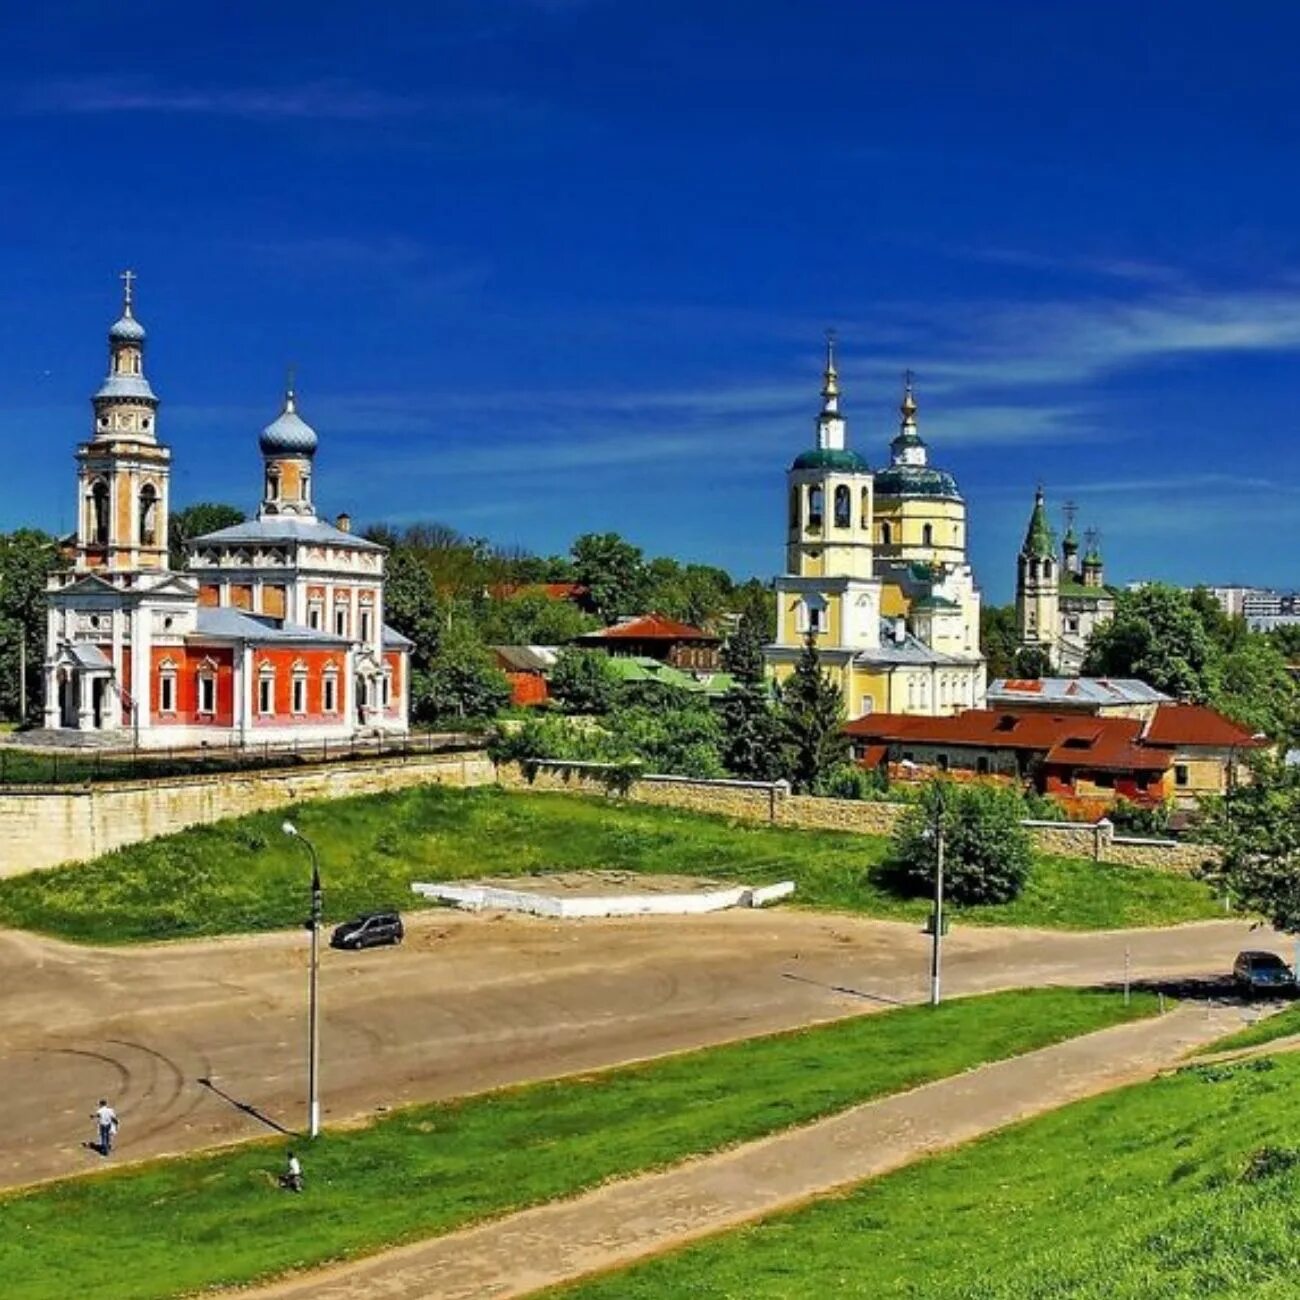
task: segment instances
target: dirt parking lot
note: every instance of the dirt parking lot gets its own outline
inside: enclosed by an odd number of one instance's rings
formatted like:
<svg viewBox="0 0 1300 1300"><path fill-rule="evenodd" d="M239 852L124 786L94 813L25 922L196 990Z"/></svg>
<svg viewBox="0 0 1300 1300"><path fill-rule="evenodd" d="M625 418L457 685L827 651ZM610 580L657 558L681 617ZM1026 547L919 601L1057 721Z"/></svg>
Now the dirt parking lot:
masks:
<svg viewBox="0 0 1300 1300"><path fill-rule="evenodd" d="M915 927L793 910L576 922L435 912L411 917L405 946L350 955L326 950L322 965L322 1098L326 1123L363 1118L379 1109L582 1070L920 1000L927 990L927 940ZM102 1162L84 1145L91 1134L90 1111L102 1095L117 1105L123 1123L115 1163L293 1129L303 1121L307 934L299 931L250 938L127 949L84 948L14 931L0 931L0 1096L5 1097L5 1123L0 1128L0 1186L84 1171ZM1164 930L1085 935L970 928L955 929L946 945L946 990L954 995L1020 984L1118 982L1129 947L1134 978L1220 974L1240 947L1284 944L1237 921Z"/></svg>

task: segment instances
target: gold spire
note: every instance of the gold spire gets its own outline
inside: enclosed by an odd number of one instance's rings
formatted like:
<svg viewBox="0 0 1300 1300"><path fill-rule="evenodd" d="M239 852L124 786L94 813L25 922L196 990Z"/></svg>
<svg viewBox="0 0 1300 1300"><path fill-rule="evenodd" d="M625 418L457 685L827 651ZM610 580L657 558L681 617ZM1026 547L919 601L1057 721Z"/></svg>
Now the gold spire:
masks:
<svg viewBox="0 0 1300 1300"><path fill-rule="evenodd" d="M137 277L136 273L128 268L121 273L120 277L124 285L124 315L131 317L133 304L133 282Z"/></svg>
<svg viewBox="0 0 1300 1300"><path fill-rule="evenodd" d="M916 414L918 407L914 394L914 374L909 368L904 373L904 394L900 409L902 417L901 430L904 434L916 436L917 426Z"/></svg>
<svg viewBox="0 0 1300 1300"><path fill-rule="evenodd" d="M826 361L822 394L826 398L839 397L838 373L835 362L835 351L836 333L832 327L826 330Z"/></svg>

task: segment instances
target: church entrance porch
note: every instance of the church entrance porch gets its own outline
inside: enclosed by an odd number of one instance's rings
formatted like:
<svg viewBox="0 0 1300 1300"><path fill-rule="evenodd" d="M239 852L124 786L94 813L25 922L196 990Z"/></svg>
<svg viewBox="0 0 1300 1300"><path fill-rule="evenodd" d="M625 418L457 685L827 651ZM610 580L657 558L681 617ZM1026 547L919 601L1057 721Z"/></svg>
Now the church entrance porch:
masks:
<svg viewBox="0 0 1300 1300"><path fill-rule="evenodd" d="M57 702L55 709L47 710L46 725L60 729L93 732L117 729L120 724L117 692L112 664L96 645L66 645L61 648L56 664L47 671L47 699Z"/></svg>

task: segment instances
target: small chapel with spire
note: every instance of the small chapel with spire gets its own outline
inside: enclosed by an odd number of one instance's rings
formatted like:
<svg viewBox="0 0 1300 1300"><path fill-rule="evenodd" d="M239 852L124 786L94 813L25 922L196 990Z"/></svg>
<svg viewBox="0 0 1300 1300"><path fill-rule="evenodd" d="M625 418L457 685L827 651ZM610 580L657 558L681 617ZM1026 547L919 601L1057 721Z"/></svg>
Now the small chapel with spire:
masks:
<svg viewBox="0 0 1300 1300"><path fill-rule="evenodd" d="M877 472L848 442L833 332L827 338L821 408L815 420L815 445L795 456L787 473L786 573L776 579L778 619L776 640L765 650L769 669L779 681L791 672L809 639L817 646L823 669L841 686L849 719L873 712L944 714L982 705L986 673L979 647L979 595L966 553L966 509L952 474L930 465L928 449L919 432L918 405L910 372L905 376L899 433L890 444L891 463Z"/></svg>
<svg viewBox="0 0 1300 1300"><path fill-rule="evenodd" d="M183 571L170 568L168 531L171 452L158 438L158 401L144 372L145 330L134 313L134 272L127 271L122 316L109 328L109 372L92 399L92 435L76 450L78 503L74 563L50 578L43 725L67 740L96 737L144 746L342 738L408 729L409 642L384 624L385 548L317 518L311 489L317 434L300 416L291 383L280 415L262 431L263 493L256 519L194 539Z"/></svg>
<svg viewBox="0 0 1300 1300"><path fill-rule="evenodd" d="M1066 677L1080 674L1092 633L1115 615L1115 590L1106 584L1098 530L1086 529L1083 558L1075 526L1076 506L1068 501L1064 508L1066 530L1058 551L1056 534L1049 521L1044 490L1039 485L1017 562L1016 595L1017 638L1021 650L1038 652L1047 670Z"/></svg>

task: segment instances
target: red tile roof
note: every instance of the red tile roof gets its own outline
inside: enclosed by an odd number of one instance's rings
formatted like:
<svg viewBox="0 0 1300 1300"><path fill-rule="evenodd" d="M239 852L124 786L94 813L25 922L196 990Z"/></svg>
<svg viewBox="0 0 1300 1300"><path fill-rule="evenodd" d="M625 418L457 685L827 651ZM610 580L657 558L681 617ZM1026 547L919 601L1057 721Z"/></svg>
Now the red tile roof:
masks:
<svg viewBox="0 0 1300 1300"><path fill-rule="evenodd" d="M678 641L685 640L717 642L720 638L693 626L672 619L657 613L628 619L600 631L584 634L581 640L601 639L606 640L622 639L633 640L665 640Z"/></svg>
<svg viewBox="0 0 1300 1300"><path fill-rule="evenodd" d="M1263 738L1257 738L1248 730L1209 707L1191 704L1162 704L1158 708L1145 734L1145 743L1156 746L1232 748L1259 748L1269 743Z"/></svg>
<svg viewBox="0 0 1300 1300"><path fill-rule="evenodd" d="M1046 712L1035 710L970 710L954 716L933 717L880 713L868 715L848 724L845 731L870 755L881 745L890 743L1039 751L1051 766L1113 770L1163 771L1170 765L1172 748L1254 748L1268 743L1204 705L1160 705L1149 725L1138 719Z"/></svg>

